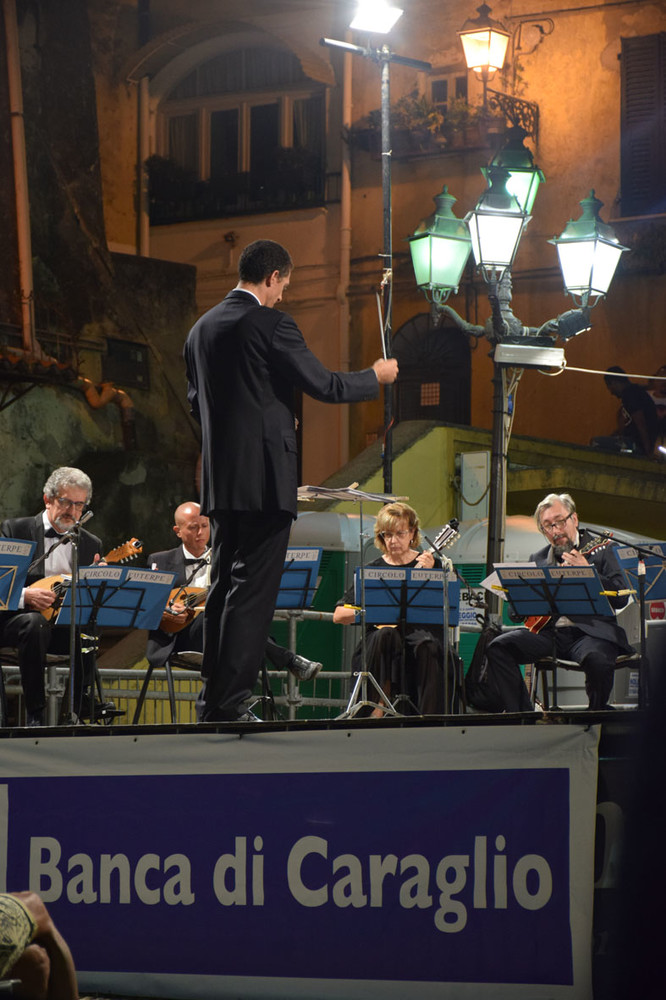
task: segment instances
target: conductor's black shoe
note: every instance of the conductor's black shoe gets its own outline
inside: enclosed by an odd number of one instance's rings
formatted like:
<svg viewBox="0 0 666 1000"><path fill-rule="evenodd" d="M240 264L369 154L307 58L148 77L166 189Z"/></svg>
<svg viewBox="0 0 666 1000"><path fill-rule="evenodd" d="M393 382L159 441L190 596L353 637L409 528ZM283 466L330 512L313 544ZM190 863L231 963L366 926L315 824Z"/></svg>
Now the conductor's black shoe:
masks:
<svg viewBox="0 0 666 1000"><path fill-rule="evenodd" d="M88 721L107 721L125 714L124 710L117 708L113 701L100 701L96 699L93 707L93 711L91 715L89 702L83 706L79 718Z"/></svg>
<svg viewBox="0 0 666 1000"><path fill-rule="evenodd" d="M26 726L31 728L36 727L40 727L44 726L44 714L42 710L32 713L27 712Z"/></svg>
<svg viewBox="0 0 666 1000"><path fill-rule="evenodd" d="M322 663L317 661L312 661L298 654L294 654L290 663L287 669L300 681L307 681L313 679L319 672L322 668Z"/></svg>

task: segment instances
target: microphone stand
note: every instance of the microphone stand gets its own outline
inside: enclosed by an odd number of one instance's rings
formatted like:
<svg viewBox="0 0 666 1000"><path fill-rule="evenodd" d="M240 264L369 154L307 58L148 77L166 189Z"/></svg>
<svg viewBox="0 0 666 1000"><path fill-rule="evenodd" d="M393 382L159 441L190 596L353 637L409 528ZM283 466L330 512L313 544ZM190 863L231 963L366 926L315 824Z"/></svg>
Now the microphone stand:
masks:
<svg viewBox="0 0 666 1000"><path fill-rule="evenodd" d="M71 557L71 581L70 588L72 609L69 630L69 714L68 723L73 725L77 721L74 710L74 686L76 651L76 598L79 566L78 557L79 528L94 516L92 510L87 510L72 527L58 537L52 546L32 563L28 572L32 571L40 562L45 562L47 557L60 545L70 542L72 546ZM91 706L91 717L94 703L94 685L91 685L91 698L93 702Z"/></svg>
<svg viewBox="0 0 666 1000"><path fill-rule="evenodd" d="M655 555L653 551L648 547L621 537L613 532L612 541L618 544L625 545L635 550L638 555L637 575L638 583L640 624L640 654L639 687L638 700L639 708L643 709L647 707L649 694L649 663L647 655L646 630L646 616L645 583L646 571L645 558ZM581 525L588 534L598 537L606 537L605 533L594 530Z"/></svg>

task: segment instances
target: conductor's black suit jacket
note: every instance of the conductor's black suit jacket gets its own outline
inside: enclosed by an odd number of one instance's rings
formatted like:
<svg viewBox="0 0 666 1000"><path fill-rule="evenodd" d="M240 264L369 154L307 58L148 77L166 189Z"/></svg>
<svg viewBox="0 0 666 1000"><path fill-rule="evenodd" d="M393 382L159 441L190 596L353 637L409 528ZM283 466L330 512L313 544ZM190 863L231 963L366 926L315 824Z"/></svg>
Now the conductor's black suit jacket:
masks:
<svg viewBox="0 0 666 1000"><path fill-rule="evenodd" d="M299 389L317 400L332 403L361 401L377 397L380 389L373 369L352 373L330 372L310 351L292 317L275 309L261 306L251 294L237 288L199 319L190 332L184 349L188 381L188 398L193 414L202 426L202 462L201 511L287 511L296 517L297 475L297 449L293 393Z"/></svg>

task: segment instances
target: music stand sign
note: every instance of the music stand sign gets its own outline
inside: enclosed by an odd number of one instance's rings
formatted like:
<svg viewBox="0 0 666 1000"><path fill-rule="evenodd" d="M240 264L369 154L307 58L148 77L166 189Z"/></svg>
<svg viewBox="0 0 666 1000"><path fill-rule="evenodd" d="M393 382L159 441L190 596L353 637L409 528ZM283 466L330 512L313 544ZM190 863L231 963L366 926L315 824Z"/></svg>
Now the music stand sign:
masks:
<svg viewBox="0 0 666 1000"><path fill-rule="evenodd" d="M0 543L0 611L10 611L17 610L29 567L31 563L36 543L32 541L28 541L6 538L1 538Z"/></svg>
<svg viewBox="0 0 666 1000"><path fill-rule="evenodd" d="M176 574L117 566L93 566L81 568L79 572L75 621L78 626L84 625L129 628L158 629ZM67 590L57 618L57 625L68 625L71 621L71 592Z"/></svg>

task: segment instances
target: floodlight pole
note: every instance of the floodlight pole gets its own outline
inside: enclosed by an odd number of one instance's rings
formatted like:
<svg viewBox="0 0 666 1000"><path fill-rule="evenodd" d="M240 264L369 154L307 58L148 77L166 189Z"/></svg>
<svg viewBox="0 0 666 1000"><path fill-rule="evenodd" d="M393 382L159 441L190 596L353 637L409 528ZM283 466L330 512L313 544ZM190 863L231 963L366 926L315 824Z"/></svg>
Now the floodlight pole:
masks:
<svg viewBox="0 0 666 1000"><path fill-rule="evenodd" d="M430 63L394 54L386 44L380 48L365 47L328 38L320 38L320 45L338 48L371 59L381 66L381 138L383 229L383 270L381 284L381 303L382 347L385 357L392 357L392 294L393 290L392 209L392 194L391 171L392 154L390 130L390 63L397 63L425 72L432 68ZM393 493L392 476L393 449L392 444L392 428L394 416L393 385L384 385L384 437L382 458L383 470L383 489L385 493Z"/></svg>

